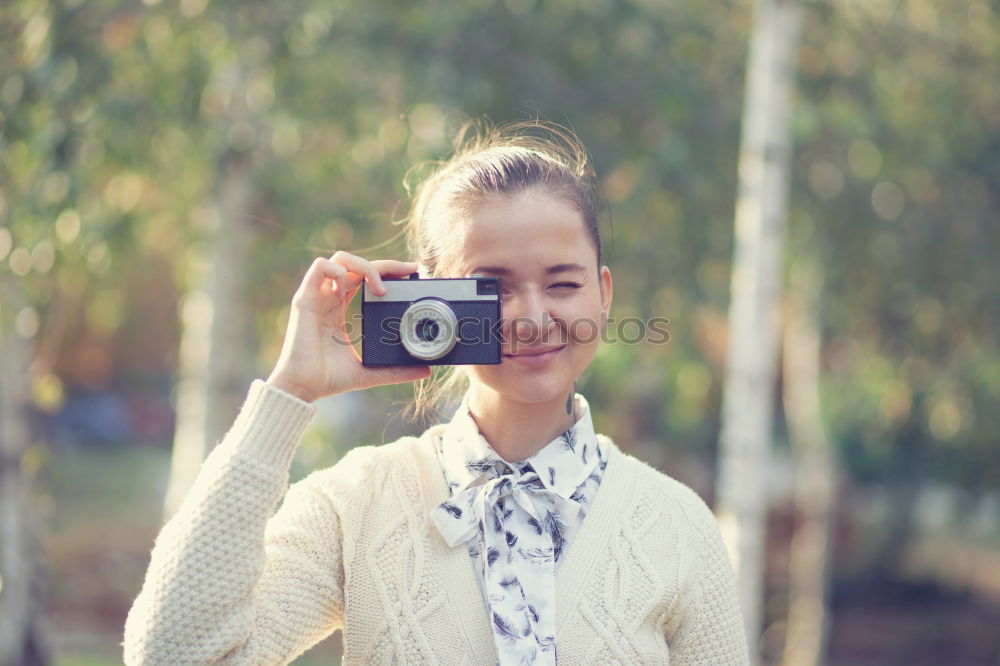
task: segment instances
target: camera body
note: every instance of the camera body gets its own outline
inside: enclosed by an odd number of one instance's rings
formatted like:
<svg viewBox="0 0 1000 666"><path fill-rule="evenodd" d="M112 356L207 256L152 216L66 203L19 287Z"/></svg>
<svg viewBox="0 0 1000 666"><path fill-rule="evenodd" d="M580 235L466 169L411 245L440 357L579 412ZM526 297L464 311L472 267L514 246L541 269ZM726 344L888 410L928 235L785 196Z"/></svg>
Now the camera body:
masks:
<svg viewBox="0 0 1000 666"><path fill-rule="evenodd" d="M495 277L475 276L460 278L420 278L416 272L405 278L386 278L382 280L386 293L380 296L371 292L366 281L362 295L362 364L368 366L453 365L496 364L501 363L501 320L500 279Z"/></svg>

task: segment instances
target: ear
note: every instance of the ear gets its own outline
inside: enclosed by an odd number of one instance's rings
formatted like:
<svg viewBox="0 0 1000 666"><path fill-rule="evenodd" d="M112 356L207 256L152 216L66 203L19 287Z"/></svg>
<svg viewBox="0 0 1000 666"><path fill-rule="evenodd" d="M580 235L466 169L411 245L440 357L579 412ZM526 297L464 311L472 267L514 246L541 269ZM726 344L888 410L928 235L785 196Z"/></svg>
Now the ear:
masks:
<svg viewBox="0 0 1000 666"><path fill-rule="evenodd" d="M602 310L601 314L602 324L602 328L607 322L609 317L613 296L613 283L610 269L605 265L600 267L600 273L599 280L601 296L601 306Z"/></svg>

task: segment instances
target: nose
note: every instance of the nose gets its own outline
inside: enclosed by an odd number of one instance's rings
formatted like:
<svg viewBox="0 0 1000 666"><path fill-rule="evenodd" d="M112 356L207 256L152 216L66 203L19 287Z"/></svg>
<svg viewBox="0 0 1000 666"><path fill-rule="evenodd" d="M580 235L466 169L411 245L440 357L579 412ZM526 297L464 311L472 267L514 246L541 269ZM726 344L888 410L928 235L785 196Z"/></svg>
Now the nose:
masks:
<svg viewBox="0 0 1000 666"><path fill-rule="evenodd" d="M529 347L533 346L553 344L548 335L554 323L554 319L543 296L534 290L525 290L504 304L504 316L508 321L508 328L511 346Z"/></svg>

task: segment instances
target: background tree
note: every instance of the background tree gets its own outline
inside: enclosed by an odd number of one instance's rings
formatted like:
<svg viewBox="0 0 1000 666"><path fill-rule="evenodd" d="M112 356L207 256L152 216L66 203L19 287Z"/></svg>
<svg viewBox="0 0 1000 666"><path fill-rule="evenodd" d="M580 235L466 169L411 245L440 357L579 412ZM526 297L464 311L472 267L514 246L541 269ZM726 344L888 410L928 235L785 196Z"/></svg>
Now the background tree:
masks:
<svg viewBox="0 0 1000 666"><path fill-rule="evenodd" d="M798 42L802 8L796 0L762 0L758 3L749 55L739 167L740 187L736 210L735 250L731 286L728 364L722 415L721 458L718 481L719 518L736 570L742 608L752 660L759 660L757 639L762 627L763 583L767 497L767 478L771 443L778 326L777 305L782 289L783 252L788 203L788 183L792 157L790 107L795 77L794 55Z"/></svg>
<svg viewBox="0 0 1000 666"><path fill-rule="evenodd" d="M819 666L826 662L830 623L830 567L839 481L838 466L823 422L820 395L820 361L822 344L817 324L822 307L818 300L822 285L822 271L808 252L793 262L785 301L782 355L782 402L788 425L788 437L795 457L794 512L795 525L789 553L789 574L788 629L782 663L788 666Z"/></svg>
<svg viewBox="0 0 1000 666"><path fill-rule="evenodd" d="M32 666L50 663L51 654L42 614L42 601L39 593L44 573L38 553L38 527L31 499L34 482L29 453L31 446L26 410L28 401L28 365L31 355L29 346L24 339L23 314L20 330L15 315L24 312L25 300L15 277L3 274L0 284L4 307L0 311L0 434L0 616L4 617L0 631L0 663L16 666Z"/></svg>
<svg viewBox="0 0 1000 666"><path fill-rule="evenodd" d="M244 396L245 387L254 374L252 332L254 318L245 295L251 281L253 237L256 231L252 221L257 199L257 176L252 151L258 133L263 129L261 117L253 111L252 82L258 69L232 59L216 64L209 86L215 92L217 108L202 111L219 115L207 122L218 127L213 133L228 140L219 150L213 188L201 209L205 221L201 252L192 271L195 280L184 296L177 423L169 484L165 498L164 522L172 516L195 479L202 461L230 426Z"/></svg>

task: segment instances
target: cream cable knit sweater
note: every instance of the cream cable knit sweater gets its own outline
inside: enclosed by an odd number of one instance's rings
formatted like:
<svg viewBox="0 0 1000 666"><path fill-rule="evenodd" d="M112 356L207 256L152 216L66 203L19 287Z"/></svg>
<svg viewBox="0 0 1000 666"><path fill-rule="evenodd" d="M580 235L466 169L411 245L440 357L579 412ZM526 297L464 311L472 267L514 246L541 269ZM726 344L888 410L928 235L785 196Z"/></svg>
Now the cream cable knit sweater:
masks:
<svg viewBox="0 0 1000 666"><path fill-rule="evenodd" d="M388 445L355 448L334 466L314 473L286 490L292 456L317 407L255 379L234 425L205 462L179 510L157 537L144 585L127 618L123 642L125 663L179 666L191 664L286 664L337 629L344 629L345 663L495 664L496 653L485 607L466 548L449 548L428 518L430 510L448 497L448 489L428 437L444 425L433 426L420 438L404 437ZM556 639L562 664L747 664L748 657L731 568L712 513L692 490L619 450L609 438L599 435L609 446L609 462L599 491L556 576Z"/></svg>

